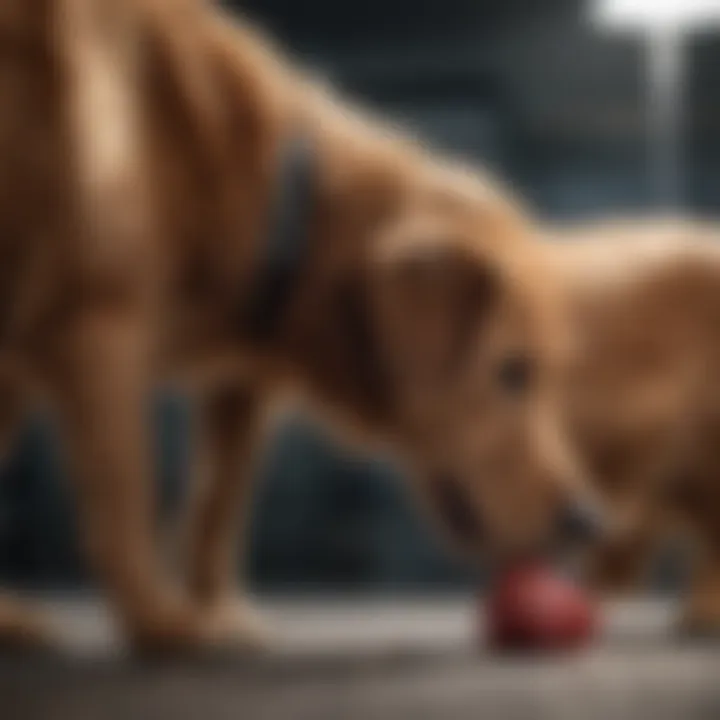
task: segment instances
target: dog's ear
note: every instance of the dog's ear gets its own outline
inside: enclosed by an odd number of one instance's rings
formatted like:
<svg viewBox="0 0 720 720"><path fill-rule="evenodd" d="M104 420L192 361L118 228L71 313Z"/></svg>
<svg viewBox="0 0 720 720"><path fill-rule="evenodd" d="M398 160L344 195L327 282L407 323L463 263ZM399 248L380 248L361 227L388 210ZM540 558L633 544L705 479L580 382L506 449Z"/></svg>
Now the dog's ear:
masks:
<svg viewBox="0 0 720 720"><path fill-rule="evenodd" d="M390 365L396 374L412 376L421 381L431 381L460 369L480 331L484 320L500 292L500 273L490 260L461 239L428 225L424 227L407 228L382 238L378 244L374 262L374 299L381 341Z"/></svg>

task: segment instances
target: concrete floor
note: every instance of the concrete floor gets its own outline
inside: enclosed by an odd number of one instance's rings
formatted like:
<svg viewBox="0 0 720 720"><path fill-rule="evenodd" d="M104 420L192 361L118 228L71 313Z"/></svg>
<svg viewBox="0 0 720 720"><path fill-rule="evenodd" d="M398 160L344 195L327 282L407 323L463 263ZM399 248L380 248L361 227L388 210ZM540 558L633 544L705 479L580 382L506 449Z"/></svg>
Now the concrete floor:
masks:
<svg viewBox="0 0 720 720"><path fill-rule="evenodd" d="M640 602L606 608L603 634L596 646L581 654L543 659L497 657L482 650L471 606L456 600L399 602L369 601L270 603L267 608L282 641L276 650L264 658L140 663L121 658L101 609L94 603L67 602L55 604L57 619L68 639L68 652L61 657L0 656L0 720L277 720L468 719L569 720L720 720L720 645L680 643L672 636L673 607L656 603Z"/></svg>

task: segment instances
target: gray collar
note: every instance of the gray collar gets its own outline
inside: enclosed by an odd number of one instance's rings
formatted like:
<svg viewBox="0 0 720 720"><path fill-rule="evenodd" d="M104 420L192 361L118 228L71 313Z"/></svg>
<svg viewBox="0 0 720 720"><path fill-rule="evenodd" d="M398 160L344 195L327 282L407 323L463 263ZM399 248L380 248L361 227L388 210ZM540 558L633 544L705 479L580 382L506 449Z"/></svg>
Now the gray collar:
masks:
<svg viewBox="0 0 720 720"><path fill-rule="evenodd" d="M281 154L275 197L269 204L269 229L259 262L254 285L243 314L242 327L251 340L262 343L272 340L279 330L305 267L310 247L310 220L314 209L316 160L312 140L305 133L298 133L289 138Z"/></svg>

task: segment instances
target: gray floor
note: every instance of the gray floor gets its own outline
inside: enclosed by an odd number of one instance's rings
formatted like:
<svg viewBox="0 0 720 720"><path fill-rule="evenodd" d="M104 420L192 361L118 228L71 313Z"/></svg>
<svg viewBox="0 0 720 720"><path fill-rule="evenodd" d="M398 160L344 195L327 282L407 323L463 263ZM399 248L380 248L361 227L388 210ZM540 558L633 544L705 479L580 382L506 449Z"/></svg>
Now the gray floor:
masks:
<svg viewBox="0 0 720 720"><path fill-rule="evenodd" d="M369 601L270 603L268 609L282 643L273 653L261 659L217 658L198 661L133 662L118 653L104 615L96 604L75 602L55 603L56 615L69 644L63 657L0 657L0 720L185 720L265 719L324 720L514 718L520 719L577 720L591 719L720 720L720 645L679 643L672 634L673 607L655 603L640 602L606 608L602 637L591 650L577 655L543 659L496 657L484 651L470 603L452 600L403 602Z"/></svg>

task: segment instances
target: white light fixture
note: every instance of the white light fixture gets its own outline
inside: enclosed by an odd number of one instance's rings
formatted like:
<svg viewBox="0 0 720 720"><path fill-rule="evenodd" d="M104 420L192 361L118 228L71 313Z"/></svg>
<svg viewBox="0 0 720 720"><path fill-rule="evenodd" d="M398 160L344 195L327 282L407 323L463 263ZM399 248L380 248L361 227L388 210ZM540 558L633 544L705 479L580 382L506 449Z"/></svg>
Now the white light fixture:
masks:
<svg viewBox="0 0 720 720"><path fill-rule="evenodd" d="M619 32L627 31L639 33L643 36L647 60L647 112L649 151L649 177L658 207L673 213L682 207L683 130L684 82L684 39L688 32L720 24L720 0L595 0L590 21L598 28Z"/></svg>
<svg viewBox="0 0 720 720"><path fill-rule="evenodd" d="M593 19L598 25L613 29L652 30L662 28L674 29L680 31L714 24L720 21L720 0L601 0L596 2Z"/></svg>

